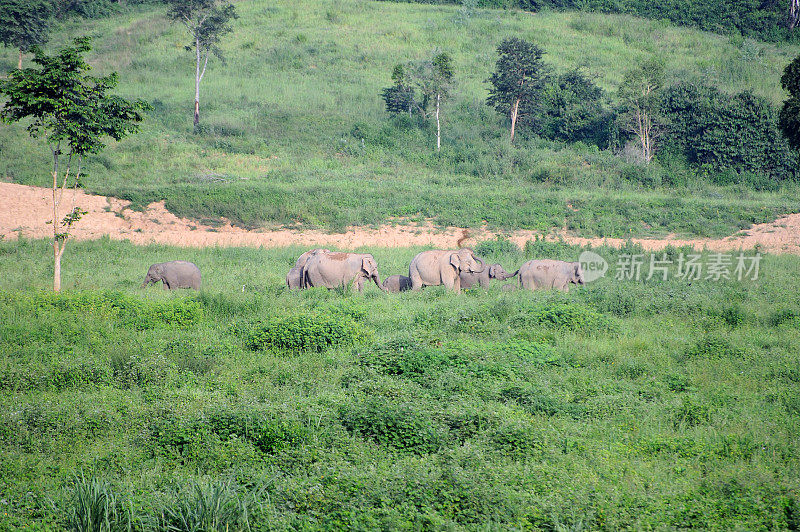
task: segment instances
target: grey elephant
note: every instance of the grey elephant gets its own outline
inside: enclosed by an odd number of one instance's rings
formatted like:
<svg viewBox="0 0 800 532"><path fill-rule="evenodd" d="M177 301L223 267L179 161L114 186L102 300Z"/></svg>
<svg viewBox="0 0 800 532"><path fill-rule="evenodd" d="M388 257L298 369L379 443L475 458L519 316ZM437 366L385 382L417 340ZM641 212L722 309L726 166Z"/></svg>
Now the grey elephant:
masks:
<svg viewBox="0 0 800 532"><path fill-rule="evenodd" d="M199 291L201 282L201 276L199 268L193 263L185 261L172 261L169 262L153 264L149 268L141 288L144 288L152 283L163 282L163 289L191 288Z"/></svg>
<svg viewBox="0 0 800 532"><path fill-rule="evenodd" d="M520 288L532 290L539 288L553 288L564 291L569 291L569 284L584 285L585 281L580 262L569 262L547 259L529 261L523 264L519 271Z"/></svg>
<svg viewBox="0 0 800 532"><path fill-rule="evenodd" d="M397 293L409 290L411 289L411 280L409 277L402 275L393 275L384 279L383 286L386 291L392 293Z"/></svg>
<svg viewBox="0 0 800 532"><path fill-rule="evenodd" d="M411 280L412 290L419 290L424 286L433 286L444 285L447 289L451 289L458 293L461 288L460 274L463 272L480 273L485 269L485 264L476 257L470 248L462 248L458 250L436 250L424 251L415 256L412 260L409 267L409 276Z"/></svg>
<svg viewBox="0 0 800 532"><path fill-rule="evenodd" d="M330 289L349 285L360 292L363 288L364 281L372 280L384 292L385 288L381 285L375 259L371 254L345 253L333 252L327 253L323 252L311 255L301 270L301 287L325 287Z"/></svg>
<svg viewBox="0 0 800 532"><path fill-rule="evenodd" d="M500 264L492 264L479 273L466 271L460 272L459 276L460 278L461 288L467 289L472 287L477 284L482 288L488 288L490 284L491 279L506 280L512 278L518 274L519 270L509 274Z"/></svg>
<svg viewBox="0 0 800 532"><path fill-rule="evenodd" d="M301 281L302 269L310 257L319 253L329 253L330 250L321 248L317 248L305 252L298 258L293 268L290 269L286 277L286 284L289 289L297 289L301 288Z"/></svg>

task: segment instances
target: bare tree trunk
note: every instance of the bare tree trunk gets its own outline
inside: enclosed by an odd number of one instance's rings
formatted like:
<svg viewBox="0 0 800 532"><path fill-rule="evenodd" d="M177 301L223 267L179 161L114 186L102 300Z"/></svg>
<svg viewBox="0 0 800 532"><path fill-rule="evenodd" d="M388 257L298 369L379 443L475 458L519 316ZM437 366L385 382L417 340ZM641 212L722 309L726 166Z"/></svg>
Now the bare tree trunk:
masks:
<svg viewBox="0 0 800 532"><path fill-rule="evenodd" d="M18 69L21 70L22 68L22 52L23 51L19 50L18 61Z"/></svg>
<svg viewBox="0 0 800 532"><path fill-rule="evenodd" d="M52 190L53 194L53 235L54 263L54 280L53 287L55 292L59 292L61 288L61 284L60 273L61 275L60 260L61 256L59 252L58 227L59 223L58 218L58 154L60 147L58 144L53 151L54 158L53 163L53 186Z"/></svg>
<svg viewBox="0 0 800 532"><path fill-rule="evenodd" d="M437 131L437 152L440 151L440 130L441 132L440 123L440 95L441 94L437 93L436 115Z"/></svg>
<svg viewBox="0 0 800 532"><path fill-rule="evenodd" d="M800 0L790 0L789 23L789 27L792 31L797 25L800 18Z"/></svg>
<svg viewBox="0 0 800 532"><path fill-rule="evenodd" d="M513 144L515 133L515 128L518 115L518 111L519 107L520 99L516 99L511 112L511 136L510 140Z"/></svg>
<svg viewBox="0 0 800 532"><path fill-rule="evenodd" d="M199 88L201 75L200 74L200 47L199 38L196 38L196 73L195 96L194 121L194 126L196 129L199 124Z"/></svg>

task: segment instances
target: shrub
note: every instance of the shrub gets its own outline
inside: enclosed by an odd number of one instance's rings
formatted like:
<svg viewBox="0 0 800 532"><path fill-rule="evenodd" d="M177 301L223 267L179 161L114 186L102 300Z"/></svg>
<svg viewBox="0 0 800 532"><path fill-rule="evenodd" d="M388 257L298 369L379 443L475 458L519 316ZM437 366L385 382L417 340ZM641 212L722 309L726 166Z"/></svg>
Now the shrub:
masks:
<svg viewBox="0 0 800 532"><path fill-rule="evenodd" d="M743 354L739 349L732 345L728 339L724 337L716 335L707 335L701 339L694 345L689 348L686 352L687 357L692 358L700 357L707 358L716 358L739 357Z"/></svg>
<svg viewBox="0 0 800 532"><path fill-rule="evenodd" d="M381 445L400 450L407 450L419 454L435 452L440 448L443 439L440 435L438 429L426 415L422 414L411 404L399 404L380 399L372 398L358 404L340 408L339 417L344 427L351 432L373 440Z"/></svg>
<svg viewBox="0 0 800 532"><path fill-rule="evenodd" d="M277 319L254 328L246 342L248 347L253 350L274 348L292 351L314 351L321 352L333 347L353 344L359 336L356 326L347 318L340 316L310 316L300 315L281 319Z"/></svg>
<svg viewBox="0 0 800 532"><path fill-rule="evenodd" d="M538 325L555 329L588 333L595 332L613 332L617 328L610 318L591 308L576 304L556 302L554 303L546 303L533 308L530 312L518 316L511 321L521 325Z"/></svg>
<svg viewBox="0 0 800 532"><path fill-rule="evenodd" d="M474 249L475 254L479 256L485 256L494 257L505 254L518 254L520 251L519 247L508 239L498 236L496 239L484 241L477 244Z"/></svg>
<svg viewBox="0 0 800 532"><path fill-rule="evenodd" d="M538 431L533 424L524 420L509 420L490 432L490 438L492 445L502 453L508 455L519 458L524 456L537 457L541 455L544 445L536 435Z"/></svg>

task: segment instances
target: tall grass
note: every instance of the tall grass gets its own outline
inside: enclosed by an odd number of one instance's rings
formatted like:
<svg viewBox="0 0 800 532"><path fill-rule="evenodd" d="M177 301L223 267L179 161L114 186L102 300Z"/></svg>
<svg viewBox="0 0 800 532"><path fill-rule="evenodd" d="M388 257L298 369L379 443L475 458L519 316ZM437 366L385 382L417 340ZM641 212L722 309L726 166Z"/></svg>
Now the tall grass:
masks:
<svg viewBox="0 0 800 532"><path fill-rule="evenodd" d="M4 473L0 528L79 528L78 522L138 529L448 528L469 530L493 523L498 529L624 528L789 529L797 523L800 390L796 256L764 256L757 281L618 281L607 277L568 292L504 292L497 286L454 294L435 287L391 296L368 286L362 294L322 290L286 291L282 279L302 249L184 249L161 246L138 247L109 240L74 243L61 294L49 293L45 241L0 242L0 467ZM202 292L137 289L151 262L179 258L194 260L205 274ZM539 240L520 249L502 241L479 246L486 258L513 271L529 258L552 257L573 261L582 249ZM419 249L370 249L383 276L403 272ZM306 333L327 322L357 334L319 349ZM594 249L613 265L623 253L642 252L633 245L626 250ZM290 333L297 343L251 343L267 331L275 338ZM191 314L191 323L171 319Z"/></svg>

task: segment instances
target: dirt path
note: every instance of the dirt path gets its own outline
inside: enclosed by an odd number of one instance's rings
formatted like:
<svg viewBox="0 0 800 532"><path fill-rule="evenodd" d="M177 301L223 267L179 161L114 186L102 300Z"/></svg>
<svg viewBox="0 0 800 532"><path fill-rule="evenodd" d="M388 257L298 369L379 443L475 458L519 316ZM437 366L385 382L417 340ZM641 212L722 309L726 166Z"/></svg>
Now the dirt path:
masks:
<svg viewBox="0 0 800 532"><path fill-rule="evenodd" d="M321 245L349 249L365 246L401 247L430 245L451 249L463 234L463 229L458 227L439 229L430 224L385 225L376 229L354 227L344 233L330 234L316 230L280 230L248 231L228 224L214 228L190 220L179 218L167 211L163 202L150 204L144 213L128 209L129 202L114 198L85 194L79 190L76 205L89 212L73 229L72 235L78 239L95 239L105 235L118 240L128 240L135 244L144 245L156 243L189 247L228 246L277 247L292 245L309 246ZM689 245L699 249L706 248L717 251L750 249L757 245L765 252L800 254L800 214L791 214L770 223L756 225L747 230L722 239L631 239L648 250L658 250L670 244L677 246ZM48 189L0 182L0 239L13 240L20 236L28 238L46 238L52 236L52 227L47 223L52 217L52 191ZM546 235L549 240L562 239L570 243L619 246L625 243L624 239L582 238L559 232ZM501 234L522 247L526 241L542 234L534 231L520 230ZM467 245L497 236L496 232L472 229Z"/></svg>

